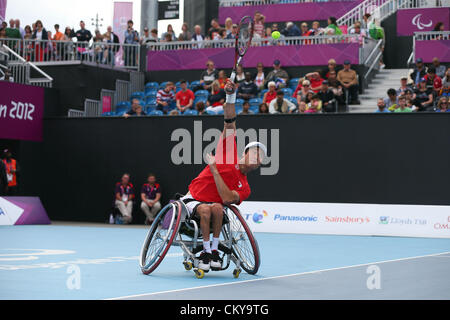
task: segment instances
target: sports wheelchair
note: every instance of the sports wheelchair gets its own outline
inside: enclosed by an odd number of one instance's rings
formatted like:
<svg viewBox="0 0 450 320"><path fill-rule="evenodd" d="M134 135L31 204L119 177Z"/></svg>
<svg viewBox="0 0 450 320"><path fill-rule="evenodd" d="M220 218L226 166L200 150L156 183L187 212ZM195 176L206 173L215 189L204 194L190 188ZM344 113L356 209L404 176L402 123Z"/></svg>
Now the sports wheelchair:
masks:
<svg viewBox="0 0 450 320"><path fill-rule="evenodd" d="M181 247L184 259L183 263L185 270L193 270L198 279L203 278L205 271L198 268L199 261L195 255L203 250L202 234L199 227L200 221L197 216L190 217L184 202L176 199L160 210L149 230L142 247L140 255L140 267L143 273L147 275L153 272L161 263L172 245ZM215 271L226 270L230 265L230 261L236 265L233 274L234 278L238 278L242 268L248 273L253 275L257 273L260 265L260 256L258 244L241 214L235 205L224 206L224 215L220 241L218 250L223 260L222 268Z"/></svg>

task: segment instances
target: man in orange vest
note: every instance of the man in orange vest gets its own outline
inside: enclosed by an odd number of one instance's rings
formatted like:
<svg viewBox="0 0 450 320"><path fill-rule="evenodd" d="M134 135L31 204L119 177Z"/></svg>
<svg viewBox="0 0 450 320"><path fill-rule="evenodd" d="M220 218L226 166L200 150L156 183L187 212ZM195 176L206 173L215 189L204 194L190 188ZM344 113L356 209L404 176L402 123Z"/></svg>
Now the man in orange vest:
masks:
<svg viewBox="0 0 450 320"><path fill-rule="evenodd" d="M12 158L12 154L10 150L6 149L5 151L4 149L4 155L3 162L6 168L6 172L8 185L7 192L6 192L8 196L12 196L16 195L17 191L18 182L17 181L17 173L19 172L19 168L18 164L16 160Z"/></svg>

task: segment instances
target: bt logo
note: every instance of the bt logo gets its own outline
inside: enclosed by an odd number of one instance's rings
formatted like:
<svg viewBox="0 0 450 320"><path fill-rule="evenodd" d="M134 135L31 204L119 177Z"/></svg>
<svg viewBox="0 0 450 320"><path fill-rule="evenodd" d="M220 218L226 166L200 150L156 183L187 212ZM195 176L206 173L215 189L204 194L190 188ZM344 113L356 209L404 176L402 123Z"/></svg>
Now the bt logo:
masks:
<svg viewBox="0 0 450 320"><path fill-rule="evenodd" d="M253 214L253 218L252 216L254 222L259 224L263 222L263 218L268 216L268 213L264 210L263 209L263 214L255 213Z"/></svg>

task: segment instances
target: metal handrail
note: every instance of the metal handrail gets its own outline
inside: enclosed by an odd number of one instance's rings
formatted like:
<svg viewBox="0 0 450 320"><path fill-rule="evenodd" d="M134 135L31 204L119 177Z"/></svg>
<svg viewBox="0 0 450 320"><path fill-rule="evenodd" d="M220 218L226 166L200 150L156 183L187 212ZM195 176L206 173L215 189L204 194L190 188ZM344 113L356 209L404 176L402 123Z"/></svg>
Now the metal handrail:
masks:
<svg viewBox="0 0 450 320"><path fill-rule="evenodd" d="M376 45L372 51L369 55L364 62L364 66L365 65L369 62L371 58L374 54L374 53L378 51L383 41L382 40L378 40Z"/></svg>
<svg viewBox="0 0 450 320"><path fill-rule="evenodd" d="M382 52L381 50L378 55L376 57L373 62L370 66L369 69L364 76L364 79L366 79L374 67L375 67L376 63L379 63L381 57L383 53Z"/></svg>
<svg viewBox="0 0 450 320"><path fill-rule="evenodd" d="M30 66L36 71L46 78L47 82L53 82L53 78L51 77L46 73L32 63L27 61L13 50L6 45L4 44L1 46L4 48L18 60L22 62L24 65L28 65ZM28 74L28 80L30 80L30 76Z"/></svg>
<svg viewBox="0 0 450 320"><path fill-rule="evenodd" d="M415 32L414 35L414 39L419 41L434 40L449 40L450 38L450 31L429 31L427 32Z"/></svg>
<svg viewBox="0 0 450 320"><path fill-rule="evenodd" d="M353 0L220 0L219 3L219 7L227 7L246 6L274 4L279 4L300 3L323 2L344 2L355 1Z"/></svg>
<svg viewBox="0 0 450 320"><path fill-rule="evenodd" d="M269 38L254 38L251 45L252 47L276 45L299 45L322 44L329 44L342 42L346 43L359 42L359 34L344 34L342 35L329 35L309 36L287 37L283 37L276 40ZM147 48L152 51L163 50L195 50L205 48L225 48L234 47L235 39L224 39L222 40L185 41L162 42L156 43L151 43L147 44Z"/></svg>

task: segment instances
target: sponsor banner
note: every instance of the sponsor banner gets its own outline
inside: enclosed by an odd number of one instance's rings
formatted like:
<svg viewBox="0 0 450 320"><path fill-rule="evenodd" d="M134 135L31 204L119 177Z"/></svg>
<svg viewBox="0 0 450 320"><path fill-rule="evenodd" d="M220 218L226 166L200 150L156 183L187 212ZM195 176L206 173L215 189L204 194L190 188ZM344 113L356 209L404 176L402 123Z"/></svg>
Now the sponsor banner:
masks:
<svg viewBox="0 0 450 320"><path fill-rule="evenodd" d="M6 14L7 0L0 0L0 22L5 21Z"/></svg>
<svg viewBox="0 0 450 320"><path fill-rule="evenodd" d="M450 40L425 40L421 41L415 41L415 58L422 58L425 63L431 63L433 58L437 57L441 63L446 63L450 62Z"/></svg>
<svg viewBox="0 0 450 320"><path fill-rule="evenodd" d="M433 31L434 26L439 22L444 22L445 30L449 30L450 18L450 7L445 8L431 8L409 9L402 9L397 11L397 36L410 36L414 35L414 32L422 32Z"/></svg>
<svg viewBox="0 0 450 320"><path fill-rule="evenodd" d="M51 223L43 206L39 198L37 197L0 197L0 225L18 225L41 224L49 224Z"/></svg>
<svg viewBox="0 0 450 320"><path fill-rule="evenodd" d="M244 68L255 67L260 61L267 67L271 67L276 59L281 61L282 66L306 66L327 65L329 59L334 58L338 64L343 64L344 60L349 60L353 64L359 64L359 43L339 43L337 44L320 44L280 46L253 47L249 48L243 61ZM205 69L206 60L210 59L215 62L216 68L232 68L234 62L235 48L213 48L209 49L185 50L147 51L147 71Z"/></svg>
<svg viewBox="0 0 450 320"><path fill-rule="evenodd" d="M361 0L349 0L347 1L316 2L304 3L278 4L257 5L251 6L251 5L227 7L219 7L219 23L223 25L227 17L230 17L234 23L239 23L241 18L248 15L253 17L256 11L258 11L265 16L265 22L268 23L275 22L298 21L326 20L331 16L339 17L343 15L361 2Z"/></svg>
<svg viewBox="0 0 450 320"><path fill-rule="evenodd" d="M0 139L30 140L33 141L42 141L42 131L44 108L44 88L13 83L4 81L0 81Z"/></svg>
<svg viewBox="0 0 450 320"><path fill-rule="evenodd" d="M253 232L293 233L320 234L359 235L423 237L450 238L450 206L402 205L358 204L324 203L278 202L269 202L250 201L242 203L239 207L242 215Z"/></svg>
<svg viewBox="0 0 450 320"><path fill-rule="evenodd" d="M125 32L127 29L127 21L132 20L133 8L133 2L114 2L113 28L113 32L118 36L120 43L124 43ZM122 58L123 54L122 46L115 56L115 65L121 66L125 65Z"/></svg>
<svg viewBox="0 0 450 320"><path fill-rule="evenodd" d="M112 103L111 99L112 100L110 96L103 96L102 103L102 113L109 112L111 112Z"/></svg>

